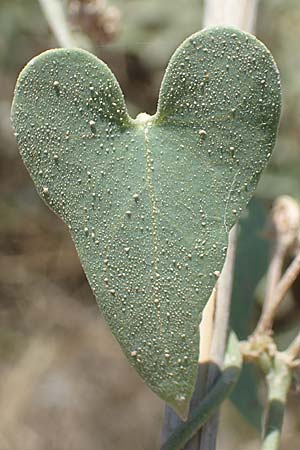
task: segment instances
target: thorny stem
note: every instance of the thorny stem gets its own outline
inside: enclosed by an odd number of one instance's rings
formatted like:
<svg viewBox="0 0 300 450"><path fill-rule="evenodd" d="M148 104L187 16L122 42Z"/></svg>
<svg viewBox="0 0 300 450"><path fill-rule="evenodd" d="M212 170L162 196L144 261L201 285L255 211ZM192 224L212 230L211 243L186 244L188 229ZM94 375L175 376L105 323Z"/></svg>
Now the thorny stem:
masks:
<svg viewBox="0 0 300 450"><path fill-rule="evenodd" d="M284 298L290 288L300 274L300 252L298 252L296 256L278 283L272 300L263 311L261 317L255 330L253 334L263 334L267 332L271 329L277 310Z"/></svg>
<svg viewBox="0 0 300 450"><path fill-rule="evenodd" d="M274 357L274 363L267 376L268 398L268 404L264 422L264 426L262 440L262 445L261 450L278 450L280 445L280 440L284 416L284 411L288 393L291 383L291 370L288 366L285 361L278 356Z"/></svg>
<svg viewBox="0 0 300 450"><path fill-rule="evenodd" d="M70 31L65 15L63 4L61 0L39 0L40 5L47 21L60 47L71 48L77 46Z"/></svg>

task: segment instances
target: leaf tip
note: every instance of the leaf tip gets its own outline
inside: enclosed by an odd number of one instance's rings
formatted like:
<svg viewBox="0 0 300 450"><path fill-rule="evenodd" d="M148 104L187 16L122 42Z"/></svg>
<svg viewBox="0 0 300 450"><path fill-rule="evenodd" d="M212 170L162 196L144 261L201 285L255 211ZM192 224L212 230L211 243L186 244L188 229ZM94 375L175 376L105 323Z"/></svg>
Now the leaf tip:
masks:
<svg viewBox="0 0 300 450"><path fill-rule="evenodd" d="M185 395L179 394L178 394L170 404L170 405L174 410L179 417L185 422L188 418L190 402L190 398L186 397Z"/></svg>

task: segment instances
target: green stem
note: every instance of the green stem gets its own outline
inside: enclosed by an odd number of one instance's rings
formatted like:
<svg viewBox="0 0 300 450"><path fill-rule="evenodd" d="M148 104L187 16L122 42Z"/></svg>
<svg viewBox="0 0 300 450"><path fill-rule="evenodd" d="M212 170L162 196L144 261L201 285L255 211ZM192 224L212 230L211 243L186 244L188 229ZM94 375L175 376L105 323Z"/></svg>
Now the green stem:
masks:
<svg viewBox="0 0 300 450"><path fill-rule="evenodd" d="M291 370L283 360L276 356L274 360L274 363L267 376L268 396L268 404L264 422L264 425L261 450L278 450L280 445L281 434L284 416L284 413L287 397L291 382Z"/></svg>
<svg viewBox="0 0 300 450"><path fill-rule="evenodd" d="M240 374L242 363L242 359L239 348L239 343L234 333L230 334L224 365L223 373L203 400L194 411L194 413L188 421L179 426L171 436L170 436L160 450L180 450L212 415L220 405L228 396L237 382Z"/></svg>

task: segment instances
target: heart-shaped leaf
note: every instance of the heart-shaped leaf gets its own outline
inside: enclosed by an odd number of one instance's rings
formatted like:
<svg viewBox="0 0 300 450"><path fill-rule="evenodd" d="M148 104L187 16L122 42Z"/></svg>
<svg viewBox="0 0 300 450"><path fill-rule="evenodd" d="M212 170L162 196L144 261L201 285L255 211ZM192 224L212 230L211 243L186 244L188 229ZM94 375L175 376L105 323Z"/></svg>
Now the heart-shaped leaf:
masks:
<svg viewBox="0 0 300 450"><path fill-rule="evenodd" d="M133 120L128 116L120 88L107 66L95 57L81 50L55 50L46 52L31 61L22 72L17 83L12 118L22 156L42 198L68 224L85 272L105 317L131 363L155 392L184 416L193 391L198 361L199 335L198 328L202 311L216 280L214 273L222 269L229 230L251 198L259 177L269 158L274 144L280 112L280 87L278 71L270 54L263 45L252 36L233 29L216 28L197 33L183 43L171 59L162 84L157 112L153 117L143 113Z"/></svg>

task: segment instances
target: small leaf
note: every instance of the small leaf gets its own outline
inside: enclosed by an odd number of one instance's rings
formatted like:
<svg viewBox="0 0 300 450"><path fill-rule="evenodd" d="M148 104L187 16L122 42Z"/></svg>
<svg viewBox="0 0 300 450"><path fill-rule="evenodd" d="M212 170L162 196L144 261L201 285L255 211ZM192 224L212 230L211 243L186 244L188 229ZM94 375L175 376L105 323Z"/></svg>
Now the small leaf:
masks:
<svg viewBox="0 0 300 450"><path fill-rule="evenodd" d="M233 29L216 28L197 33L183 43L171 59L162 84L156 116L141 114L133 121L128 115L119 86L107 66L95 57L81 50L55 50L46 52L31 61L22 72L17 83L12 118L22 156L42 198L68 224L85 272L105 317L131 363L155 392L174 407L181 416L186 413L193 390L197 370L199 339L198 328L202 312L216 280L214 272L221 270L226 250L228 232L251 198L259 177L270 156L275 140L280 111L280 87L278 71L270 54L263 45L252 36Z"/></svg>

